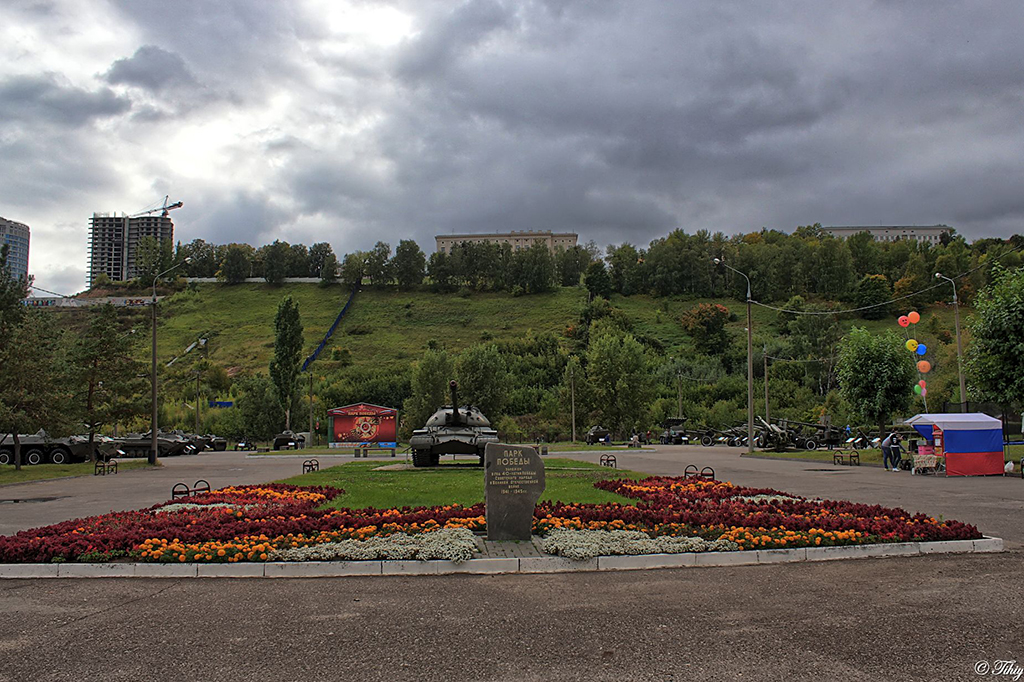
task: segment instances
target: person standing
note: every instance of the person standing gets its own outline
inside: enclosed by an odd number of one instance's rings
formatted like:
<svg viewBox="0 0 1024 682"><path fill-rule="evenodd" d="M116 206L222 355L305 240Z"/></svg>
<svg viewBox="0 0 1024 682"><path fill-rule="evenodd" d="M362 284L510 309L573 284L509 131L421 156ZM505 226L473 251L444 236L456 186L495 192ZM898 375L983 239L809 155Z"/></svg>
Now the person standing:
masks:
<svg viewBox="0 0 1024 682"><path fill-rule="evenodd" d="M893 446L897 446L897 452L898 448L899 437L897 433L893 432L881 442L881 446L883 457L883 467L888 470L892 461L892 471L898 471L899 461L899 456L893 453Z"/></svg>

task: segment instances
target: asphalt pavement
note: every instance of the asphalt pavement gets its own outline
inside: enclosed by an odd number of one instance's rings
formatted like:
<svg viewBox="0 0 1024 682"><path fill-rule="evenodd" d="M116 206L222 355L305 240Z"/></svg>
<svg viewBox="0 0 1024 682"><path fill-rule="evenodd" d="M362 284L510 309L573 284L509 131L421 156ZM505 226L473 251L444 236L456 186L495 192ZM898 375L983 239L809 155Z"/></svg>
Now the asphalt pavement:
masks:
<svg viewBox="0 0 1024 682"><path fill-rule="evenodd" d="M618 465L652 473L681 474L687 464L714 467L719 478L739 484L772 487L800 494L894 505L975 523L986 534L1003 536L1010 551L1001 554L943 555L779 565L543 575L389 577L285 580L193 579L8 580L0 582L0 680L137 680L142 679L301 680L957 680L1014 678L991 671L1013 669L998 662L1024 658L1024 596L1018 591L1024 535L1019 527L1024 481L1006 478L950 479L886 472L876 467L847 467L745 458L739 450L676 446L642 451L617 451ZM302 459L268 459L221 453L171 460L161 471L127 472L105 480L79 479L0 488L0 497L62 495L62 501L0 505L5 528L41 525L70 508L85 514L151 505L166 499L174 482L205 477L215 486L271 480L298 473ZM575 456L597 462L600 451ZM7 514L30 514L17 520Z"/></svg>

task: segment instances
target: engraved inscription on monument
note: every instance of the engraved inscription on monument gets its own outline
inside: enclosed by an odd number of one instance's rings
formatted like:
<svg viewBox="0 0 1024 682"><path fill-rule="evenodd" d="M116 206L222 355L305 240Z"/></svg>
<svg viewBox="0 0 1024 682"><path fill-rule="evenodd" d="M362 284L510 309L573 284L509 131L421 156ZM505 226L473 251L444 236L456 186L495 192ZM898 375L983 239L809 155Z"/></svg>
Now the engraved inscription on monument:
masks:
<svg viewBox="0 0 1024 682"><path fill-rule="evenodd" d="M534 508L545 487L545 476L544 465L535 448L528 446L488 443L485 452L485 490L487 537L491 541L516 540L530 540Z"/></svg>

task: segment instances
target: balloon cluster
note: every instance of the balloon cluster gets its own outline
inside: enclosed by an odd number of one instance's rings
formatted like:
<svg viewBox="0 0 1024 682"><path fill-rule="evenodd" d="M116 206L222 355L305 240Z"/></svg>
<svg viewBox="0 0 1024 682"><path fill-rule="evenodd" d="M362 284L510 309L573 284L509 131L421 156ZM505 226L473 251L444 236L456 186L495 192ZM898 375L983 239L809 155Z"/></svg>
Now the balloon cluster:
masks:
<svg viewBox="0 0 1024 682"><path fill-rule="evenodd" d="M927 346L919 342L912 338L908 338L905 345L908 351L911 351L921 358L917 363L917 369L922 374L928 373L931 369L931 365L929 361L922 358L927 352ZM898 317L898 323L901 327L906 328L913 324L917 324L920 320L920 313L913 311L908 314ZM927 395L927 385L925 380L922 378L914 388L915 393L922 395Z"/></svg>

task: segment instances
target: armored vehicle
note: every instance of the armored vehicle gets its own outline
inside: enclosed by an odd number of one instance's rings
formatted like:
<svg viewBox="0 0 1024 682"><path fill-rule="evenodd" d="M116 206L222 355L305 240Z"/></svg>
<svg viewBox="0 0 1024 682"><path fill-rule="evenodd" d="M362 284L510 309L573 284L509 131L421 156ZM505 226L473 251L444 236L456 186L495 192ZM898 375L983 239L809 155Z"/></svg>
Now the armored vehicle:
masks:
<svg viewBox="0 0 1024 682"><path fill-rule="evenodd" d="M84 435L76 435L60 438L52 438L43 429L34 434L28 435L18 435L22 451L22 463L33 465L48 462L56 464L66 464L90 460L88 437ZM93 446L99 458L104 459L119 453L117 445L112 439L96 434L93 441ZM9 434L0 435L0 464L14 464L14 452L13 437Z"/></svg>
<svg viewBox="0 0 1024 682"><path fill-rule="evenodd" d="M664 430L659 437L660 444L689 444L689 437L684 427L687 418L669 418L664 421L663 426Z"/></svg>
<svg viewBox="0 0 1024 682"><path fill-rule="evenodd" d="M611 435L609 430L601 426L597 425L590 428L585 435L585 442L590 445L598 444L611 445Z"/></svg>
<svg viewBox="0 0 1024 682"><path fill-rule="evenodd" d="M289 430L286 430L275 436L273 443L273 450L299 449L305 447L305 437Z"/></svg>
<svg viewBox="0 0 1024 682"><path fill-rule="evenodd" d="M458 407L457 384L454 380L449 383L452 401L450 405L443 406L428 419L424 428L414 430L410 440L414 467L436 466L442 454L458 454L477 455L482 465L486 443L497 443L499 439L498 434L486 417L478 408L469 405Z"/></svg>
<svg viewBox="0 0 1024 682"><path fill-rule="evenodd" d="M124 438L114 439L127 457L148 457L151 450L151 432L127 434ZM183 454L187 448L192 447L192 442L177 434L158 432L157 441L158 457L164 457L177 456Z"/></svg>

